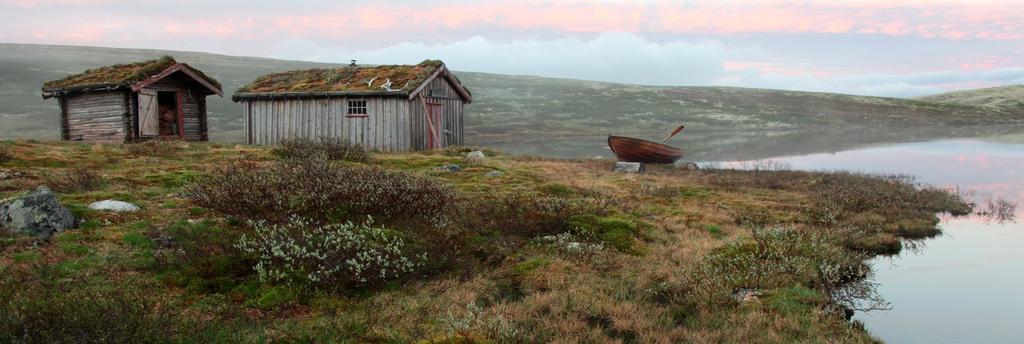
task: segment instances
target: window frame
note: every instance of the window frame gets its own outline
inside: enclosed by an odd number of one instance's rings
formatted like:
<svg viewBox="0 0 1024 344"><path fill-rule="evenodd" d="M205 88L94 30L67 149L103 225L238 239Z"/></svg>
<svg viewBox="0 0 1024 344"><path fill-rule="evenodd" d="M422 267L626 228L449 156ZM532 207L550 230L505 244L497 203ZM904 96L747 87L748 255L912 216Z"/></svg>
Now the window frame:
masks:
<svg viewBox="0 0 1024 344"><path fill-rule="evenodd" d="M369 114L369 110L368 103L366 99L361 98L359 99L350 99L346 101L345 116L347 118L366 118ZM353 103L361 103L362 106L353 106Z"/></svg>

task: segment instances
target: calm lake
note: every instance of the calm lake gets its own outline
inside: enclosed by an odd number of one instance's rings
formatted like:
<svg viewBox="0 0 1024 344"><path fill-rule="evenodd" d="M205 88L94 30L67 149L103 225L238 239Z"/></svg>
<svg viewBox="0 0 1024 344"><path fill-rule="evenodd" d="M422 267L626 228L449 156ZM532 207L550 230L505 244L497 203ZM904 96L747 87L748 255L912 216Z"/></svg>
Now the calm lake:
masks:
<svg viewBox="0 0 1024 344"><path fill-rule="evenodd" d="M863 322L873 335L889 343L1024 343L1024 323L1019 314L1024 308L1024 295L1020 292L1024 277L1024 223L996 223L979 215L965 218L944 218L941 224L944 234L939 237L917 242L913 250L906 249L900 256L873 259L879 291L890 303L891 310L856 314L855 318ZM700 139L690 136L676 144L689 150L688 160L723 161L717 164L741 164L737 159L768 159L785 162L796 170L843 170L882 174L903 174L915 176L919 182L966 192L971 200L980 204L994 197L1024 204L1024 132L1018 128L990 128L949 136L957 139L934 139L943 129L927 132L915 142L877 145L877 135L846 133L787 133L748 140L739 135L719 134L718 140L733 139L708 147L693 148ZM583 158L613 157L600 136L573 139L575 146L552 140L542 140L536 144L497 146L514 153ZM1024 221L1024 205L1016 207L1016 218Z"/></svg>
<svg viewBox="0 0 1024 344"><path fill-rule="evenodd" d="M921 241L915 250L906 250L899 257L877 258L873 261L879 291L891 304L892 310L856 314L855 318L865 323L869 331L877 337L890 343L1024 343L1024 329L1020 314L1024 304L1020 289L1024 274L1024 223L999 223L987 217L974 216L966 218L945 218L942 223L943 236ZM981 204L994 197L1024 204L1024 145L1013 136L987 139L961 139L887 145L832 153L776 157L771 160L782 161L799 170L845 170L884 174L906 174L916 176L920 182L967 192L972 200ZM1017 206L1016 219L1024 219L1024 207Z"/></svg>

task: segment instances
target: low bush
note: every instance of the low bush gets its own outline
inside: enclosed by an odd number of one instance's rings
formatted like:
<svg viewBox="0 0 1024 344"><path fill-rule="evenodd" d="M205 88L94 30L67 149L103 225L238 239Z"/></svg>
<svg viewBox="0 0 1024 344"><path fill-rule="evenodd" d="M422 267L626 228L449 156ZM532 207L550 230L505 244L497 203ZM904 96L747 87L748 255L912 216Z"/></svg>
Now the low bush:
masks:
<svg viewBox="0 0 1024 344"><path fill-rule="evenodd" d="M638 224L633 221L616 217L603 217L590 214L573 216L569 219L568 224L570 231L579 237L586 238L592 241L598 242L622 252L631 253L640 253L639 241L636 239L640 234L640 230Z"/></svg>
<svg viewBox="0 0 1024 344"><path fill-rule="evenodd" d="M184 288L193 293L227 293L253 275L252 268L254 264L247 255L235 246L242 234L240 231L218 227L205 222L195 223L181 221L168 227L150 230L148 234L149 241L154 247L156 269L162 273L162 279L167 283ZM138 240L144 243L148 240Z"/></svg>
<svg viewBox="0 0 1024 344"><path fill-rule="evenodd" d="M336 138L322 137L316 140L302 138L286 139L281 141L277 147L272 150L272 153L281 158L286 159L306 159L313 158L357 162L368 162L370 159L370 155L366 148L361 145L342 139Z"/></svg>
<svg viewBox="0 0 1024 344"><path fill-rule="evenodd" d="M9 144L4 143L0 143L0 163L5 163L13 160L15 156L14 153L13 147Z"/></svg>
<svg viewBox="0 0 1024 344"><path fill-rule="evenodd" d="M215 168L210 175L196 180L185 188L186 195L197 204L243 220L285 223L294 215L322 223L338 223L363 220L370 215L382 224L396 228L425 230L446 228L449 222L446 213L455 201L455 193L452 187L432 179L377 167L355 166L342 166L321 160L304 160L285 163L259 164L251 162L236 162Z"/></svg>
<svg viewBox="0 0 1024 344"><path fill-rule="evenodd" d="M47 176L47 183L55 190L66 192L91 191L100 189L105 182L103 176L95 169L83 167L76 167L55 176Z"/></svg>
<svg viewBox="0 0 1024 344"><path fill-rule="evenodd" d="M169 157L175 155L179 149L175 141L165 140L149 140L140 142L123 145L125 150L129 154L138 157L144 156L151 157Z"/></svg>
<svg viewBox="0 0 1024 344"><path fill-rule="evenodd" d="M741 289L773 289L804 285L809 286L826 294L830 301L851 304L864 300L880 300L870 287L855 294L843 287L849 285L865 285L850 282L865 281L871 270L861 262L867 257L835 245L824 235L787 228L765 228L752 230L753 241L734 241L716 249L690 271L690 291L697 301L715 304L732 303L729 293Z"/></svg>
<svg viewBox="0 0 1024 344"><path fill-rule="evenodd" d="M254 233L242 237L236 246L256 261L254 268L263 281L324 287L333 286L349 287L364 286L401 277L421 266L426 259L426 255L413 253L411 248L398 232L382 227L373 225L371 218L365 222L321 225L297 217L283 225L256 223Z"/></svg>
<svg viewBox="0 0 1024 344"><path fill-rule="evenodd" d="M0 290L0 342L26 343L134 343L169 342L180 324L166 309L157 306L157 299L150 295L145 295L130 288L103 288L83 285L26 283L22 281L5 283Z"/></svg>
<svg viewBox="0 0 1024 344"><path fill-rule="evenodd" d="M461 212L458 218L461 222L461 227L476 231L515 235L525 238L561 234L570 230L569 221L573 217L587 215L604 216L610 214L618 204L614 198L594 193L586 193L564 197L560 197L531 193L515 193L506 195L488 195L463 200L458 208Z"/></svg>

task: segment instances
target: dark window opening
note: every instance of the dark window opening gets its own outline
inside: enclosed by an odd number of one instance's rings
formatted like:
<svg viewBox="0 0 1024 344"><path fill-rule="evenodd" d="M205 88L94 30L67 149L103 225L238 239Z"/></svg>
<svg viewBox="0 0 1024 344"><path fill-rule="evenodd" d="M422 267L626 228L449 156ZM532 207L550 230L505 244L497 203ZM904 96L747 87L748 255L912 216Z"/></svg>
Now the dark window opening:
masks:
<svg viewBox="0 0 1024 344"><path fill-rule="evenodd" d="M367 109L367 102L364 100L349 100L346 114L352 116L365 116L368 114Z"/></svg>
<svg viewBox="0 0 1024 344"><path fill-rule="evenodd" d="M178 100L177 92L166 92L162 91L157 94L159 117L159 128L161 136L180 136Z"/></svg>

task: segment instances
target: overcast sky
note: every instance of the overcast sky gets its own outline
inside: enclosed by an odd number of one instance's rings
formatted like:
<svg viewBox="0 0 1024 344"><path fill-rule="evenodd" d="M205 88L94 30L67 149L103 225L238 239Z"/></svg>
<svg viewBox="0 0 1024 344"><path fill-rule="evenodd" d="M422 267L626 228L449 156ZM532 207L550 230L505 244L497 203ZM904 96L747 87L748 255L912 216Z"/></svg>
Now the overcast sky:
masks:
<svg viewBox="0 0 1024 344"><path fill-rule="evenodd" d="M358 59L362 64L415 63L427 58L443 59L454 70L535 75L654 85L720 85L837 92L887 96L914 96L951 90L1024 83L1024 3L1020 1L535 1L524 0L480 1L451 0L395 1L133 0L0 0L0 42L85 45L201 51L225 54L336 62Z"/></svg>

